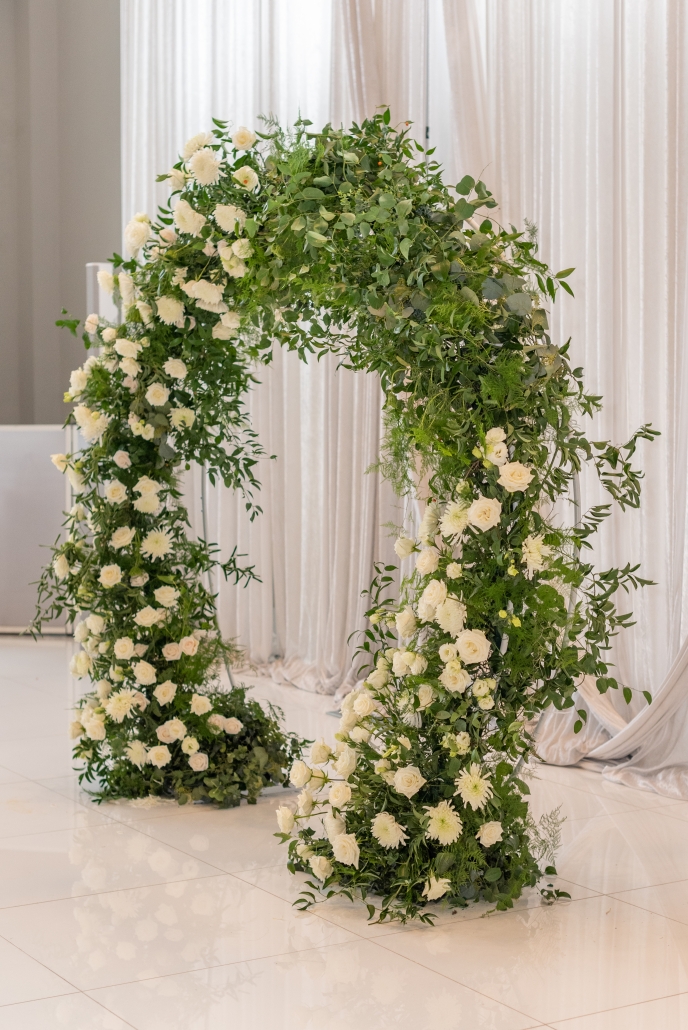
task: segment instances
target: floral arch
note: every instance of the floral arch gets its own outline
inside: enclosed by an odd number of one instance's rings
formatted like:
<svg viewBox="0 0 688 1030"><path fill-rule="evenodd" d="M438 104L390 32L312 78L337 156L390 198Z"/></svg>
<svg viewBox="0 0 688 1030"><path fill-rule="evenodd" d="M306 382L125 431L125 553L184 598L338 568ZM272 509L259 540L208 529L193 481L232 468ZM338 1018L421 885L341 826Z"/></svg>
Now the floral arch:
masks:
<svg viewBox="0 0 688 1030"><path fill-rule="evenodd" d="M69 535L42 579L39 608L45 615L90 613L78 624L73 672L94 682L74 721L75 753L104 798L158 794L232 805L289 775L301 792L296 807L279 808L279 837L289 842L289 868L312 872L314 888L380 895L382 917L409 918L440 896L459 906L482 897L503 908L539 878L547 844L530 819L519 764L535 752L528 725L546 706L571 707L578 677L595 675L600 690L616 687L606 659L610 636L630 620L611 603L616 590L641 584L634 567L595 572L580 553L610 507L593 508L570 530L552 524L542 503L565 495L582 460L594 462L605 488L621 506L639 504L639 475L629 463L638 439L655 435L643 426L623 448L588 441L576 420L600 406L548 333L546 306L567 283L572 268L553 274L538 257L534 236L498 227L485 215L497 204L483 183L468 176L450 190L432 156L391 124L387 111L345 132L300 121L289 134L272 125L261 135L216 121L213 133L191 138L167 179L174 199L154 220L138 214L125 230L130 259L115 258L115 274L100 279L121 303L121 325L88 316L83 342L101 349L73 373L66 398L87 445L80 454L52 456L79 496L68 517ZM211 478L243 492L251 518L257 515L255 465L261 450L243 407L256 364L268 362L275 342L306 355L331 349L347 367L378 374L385 399L386 440L380 468L402 494L421 467L431 494L418 539L399 537L398 557L416 556L399 600L388 597L391 568L378 568L359 654L366 682L345 699L336 751L317 741L305 762L298 741L238 689L224 694L213 685L217 664L233 650L216 632L213 598L201 578L214 565L240 582L255 574L233 555L221 564L209 543L189 539L176 473L193 460L205 463Z"/></svg>

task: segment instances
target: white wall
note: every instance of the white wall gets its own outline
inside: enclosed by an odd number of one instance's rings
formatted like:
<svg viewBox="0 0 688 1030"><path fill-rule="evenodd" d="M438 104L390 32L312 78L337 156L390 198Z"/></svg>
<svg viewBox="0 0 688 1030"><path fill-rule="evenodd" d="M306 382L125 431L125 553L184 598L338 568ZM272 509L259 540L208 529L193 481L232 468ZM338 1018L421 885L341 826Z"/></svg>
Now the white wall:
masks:
<svg viewBox="0 0 688 1030"><path fill-rule="evenodd" d="M85 263L107 259L120 245L120 133L119 0L0 0L0 385L0 423L62 423L66 413L61 399L71 370L83 360L83 343L53 325L63 306L80 318L85 316Z"/></svg>

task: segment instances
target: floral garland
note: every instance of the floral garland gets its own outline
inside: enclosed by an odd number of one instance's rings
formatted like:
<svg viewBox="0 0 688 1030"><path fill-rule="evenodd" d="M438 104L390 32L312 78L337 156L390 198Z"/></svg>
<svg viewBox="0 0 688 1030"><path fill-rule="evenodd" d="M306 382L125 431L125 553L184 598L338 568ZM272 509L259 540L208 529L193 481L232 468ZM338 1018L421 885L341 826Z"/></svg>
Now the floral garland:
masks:
<svg viewBox="0 0 688 1030"><path fill-rule="evenodd" d="M187 142L182 158L167 175L175 199L154 222L139 214L126 229L132 261L117 259L113 288L124 304L125 322L117 327L86 323L104 349L78 372L69 396L80 401L72 416L93 442L85 459L59 459L86 494L95 547L78 535L82 510L72 512L74 538L58 549L50 581L75 608L120 595L111 542L115 532L133 530L126 591L171 585L181 597L146 605L161 619L147 630L160 662L170 641L192 663L184 643L212 629L212 600L198 580L214 559L208 548L185 539L174 464L201 459L225 484L244 489L250 507L257 446L241 407L253 363L268 362L275 342L306 355L331 349L347 367L378 374L385 396L386 440L380 468L401 493L412 489L419 468L432 494L417 539L399 536L395 552L416 562L398 603L388 596L392 567L380 567L370 590L369 623L360 648L367 679L345 699L335 752L321 741L291 766L291 782L301 790L296 808L281 806L278 837L289 842L289 866L314 875L301 903L335 892L381 895L380 918L409 918L440 896L459 906L483 898L503 909L538 879L547 844L528 816L527 785L516 775L519 764L535 753L529 722L548 705L571 708L578 678L593 674L601 691L618 687L606 661L611 635L630 621L610 600L618 589L643 585L635 566L596 572L580 555L611 506L594 507L571 529L559 529L547 515L547 505L566 493L582 461L593 462L605 488L622 507L639 505L640 475L629 463L638 441L656 435L645 425L622 447L588 442L576 419L596 412L600 399L585 393L581 370L569 368L567 347L551 343L545 307L567 283L572 268L554 274L538 259L534 235L502 229L476 212L497 205L485 185L467 176L450 191L430 153L392 127L387 111L345 132L300 121L290 136L271 123L260 137L242 127L230 137L225 122ZM161 711L132 691L133 726L150 717L159 736ZM146 689L146 658L123 667ZM100 646L89 638L82 664L98 667ZM213 660L222 644L211 633L198 644ZM123 450L132 458L132 471L112 473ZM151 586L134 587L145 568ZM234 558L227 571L247 577ZM104 714L94 701L87 722Z"/></svg>

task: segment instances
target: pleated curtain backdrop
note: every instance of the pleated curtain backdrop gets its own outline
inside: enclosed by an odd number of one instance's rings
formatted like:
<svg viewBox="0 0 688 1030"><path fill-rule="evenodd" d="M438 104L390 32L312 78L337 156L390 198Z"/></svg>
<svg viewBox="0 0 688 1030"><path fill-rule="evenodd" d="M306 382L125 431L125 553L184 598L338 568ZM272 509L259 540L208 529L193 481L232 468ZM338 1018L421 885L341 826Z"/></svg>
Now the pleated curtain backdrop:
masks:
<svg viewBox="0 0 688 1030"><path fill-rule="evenodd" d="M339 369L332 355L304 365L295 354L276 352L271 366L256 370L261 383L248 398L251 417L267 454L278 457L260 462L262 516L249 524L242 499L222 488L208 490L206 512L209 538L218 543L225 558L236 544L263 580L245 588L219 582L219 618L223 632L241 642L250 663L277 678L325 694L348 689L356 679L351 632L364 628L365 596L377 560L394 560L388 523L401 523L404 511L377 474L365 472L380 456L381 394L377 377ZM123 224L138 210L153 212L169 196L164 184L155 184L155 176L170 167L187 137L210 128L212 116L260 128L259 114L274 115L285 126L301 115L317 125L358 121L388 101L398 122L413 119L425 126L425 3L408 0L373 4L370 0L290 0L289 4L266 0L240 4L224 0L122 0L123 93ZM187 478L187 497L196 531L201 532L200 473L196 468Z"/></svg>

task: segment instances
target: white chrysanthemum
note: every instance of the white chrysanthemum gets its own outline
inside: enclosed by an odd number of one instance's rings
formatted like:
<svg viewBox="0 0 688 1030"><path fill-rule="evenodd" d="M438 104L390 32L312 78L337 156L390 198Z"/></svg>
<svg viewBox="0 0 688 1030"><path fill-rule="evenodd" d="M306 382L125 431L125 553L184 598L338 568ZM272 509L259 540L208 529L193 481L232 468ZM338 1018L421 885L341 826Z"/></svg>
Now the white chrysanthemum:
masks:
<svg viewBox="0 0 688 1030"><path fill-rule="evenodd" d="M156 494L147 494L137 498L134 502L133 507L138 511L144 514L157 514L161 509L161 504Z"/></svg>
<svg viewBox="0 0 688 1030"><path fill-rule="evenodd" d="M97 280L99 285L108 295L112 296L115 284L113 274L105 270L100 270L97 274Z"/></svg>
<svg viewBox="0 0 688 1030"><path fill-rule="evenodd" d="M246 165L232 172L235 180L243 187L249 191L253 191L259 183L259 179L257 174L250 166Z"/></svg>
<svg viewBox="0 0 688 1030"><path fill-rule="evenodd" d="M422 575L432 574L436 571L439 565L439 561L440 555L438 550L434 547L425 547L418 555L415 563L417 571Z"/></svg>
<svg viewBox="0 0 688 1030"><path fill-rule="evenodd" d="M429 503L426 508L419 528L419 537L424 544L429 545L433 543L437 533L439 523L436 503Z"/></svg>
<svg viewBox="0 0 688 1030"><path fill-rule="evenodd" d="M163 368L166 374L175 379L182 380L186 377L188 370L186 365L181 359L169 359L164 363Z"/></svg>
<svg viewBox="0 0 688 1030"><path fill-rule="evenodd" d="M216 184L222 175L221 168L222 158L210 148L205 147L195 151L195 152L188 162L188 167L190 172L193 177L199 184L207 186Z"/></svg>
<svg viewBox="0 0 688 1030"><path fill-rule="evenodd" d="M233 205L217 205L213 214L214 219L220 227L226 232L232 233L243 230L246 220L246 213L241 209Z"/></svg>
<svg viewBox="0 0 688 1030"><path fill-rule="evenodd" d="M167 680L157 686L153 692L154 695L160 705L165 705L171 702L175 697L177 689L177 685L172 680Z"/></svg>
<svg viewBox="0 0 688 1030"><path fill-rule="evenodd" d="M175 325L179 327L183 322L184 316L184 304L178 299L171 296L163 296L156 299L157 314L161 321L169 325Z"/></svg>
<svg viewBox="0 0 688 1030"><path fill-rule="evenodd" d="M148 215L144 213L139 213L132 218L129 222L124 231L124 239L125 245L130 254L135 257L151 236L151 230L150 219Z"/></svg>
<svg viewBox="0 0 688 1030"><path fill-rule="evenodd" d="M118 339L114 344L113 350L122 358L135 358L140 354L142 347L140 343L126 339Z"/></svg>
<svg viewBox="0 0 688 1030"><path fill-rule="evenodd" d="M193 209L187 201L180 199L175 206L173 213L173 217L176 227L180 232L187 233L193 236L198 236L202 228L206 223L207 220L205 216Z"/></svg>
<svg viewBox="0 0 688 1030"><path fill-rule="evenodd" d="M464 627L466 615L466 606L460 601L454 598L449 597L438 606L435 613L435 620L443 631L450 634L451 636L456 637L460 634Z"/></svg>
<svg viewBox="0 0 688 1030"><path fill-rule="evenodd" d="M457 789L455 794L460 796L464 804L475 810L484 808L494 793L489 778L482 776L480 766L472 763L469 770L464 770L455 781Z"/></svg>
<svg viewBox="0 0 688 1030"><path fill-rule="evenodd" d="M148 750L143 742L139 740L132 740L127 746L125 752L127 758L140 769L148 762Z"/></svg>
<svg viewBox="0 0 688 1030"><path fill-rule="evenodd" d="M189 159L199 149L213 142L213 137L211 133L204 132L200 132L187 140L182 151L182 156L185 161Z"/></svg>
<svg viewBox="0 0 688 1030"><path fill-rule="evenodd" d="M257 139L256 134L244 126L240 126L231 137L233 145L237 150L248 150L253 147Z"/></svg>
<svg viewBox="0 0 688 1030"><path fill-rule="evenodd" d="M429 901L436 900L446 894L451 885L451 880L447 878L437 878L431 873L424 887L422 894Z"/></svg>
<svg viewBox="0 0 688 1030"><path fill-rule="evenodd" d="M526 578L532 579L533 573L542 571L545 567L545 560L551 552L551 548L544 544L544 537L541 535L530 535L523 541L522 548L522 561L526 566Z"/></svg>
<svg viewBox="0 0 688 1030"><path fill-rule="evenodd" d="M141 554L152 559L161 559L171 552L172 548L172 539L171 534L163 530L153 530L146 535L143 540L141 546Z"/></svg>
<svg viewBox="0 0 688 1030"><path fill-rule="evenodd" d="M175 429L184 428L191 428L195 421L196 415L191 409L184 407L178 407L172 409L168 416L171 423Z"/></svg>
<svg viewBox="0 0 688 1030"><path fill-rule="evenodd" d="M464 531L468 524L468 513L469 505L463 501L459 501L450 503L445 510L440 523L440 531L443 536L449 538L460 536Z"/></svg>
<svg viewBox="0 0 688 1030"><path fill-rule="evenodd" d="M105 710L110 718L117 723L121 723L131 712L136 700L134 691L129 689L124 689L110 695L104 706Z"/></svg>
<svg viewBox="0 0 688 1030"><path fill-rule="evenodd" d="M68 466L68 459L66 455L62 453L57 453L50 456L51 461L61 474L65 472Z"/></svg>
<svg viewBox="0 0 688 1030"><path fill-rule="evenodd" d="M425 807L430 818L426 831L426 837L437 841L444 846L450 845L458 839L462 832L463 826L460 816L447 800L443 800L433 807Z"/></svg>
<svg viewBox="0 0 688 1030"><path fill-rule="evenodd" d="M403 826L398 823L390 812L381 812L372 820L371 830L373 835L381 846L386 849L396 849L407 841L408 837Z"/></svg>

